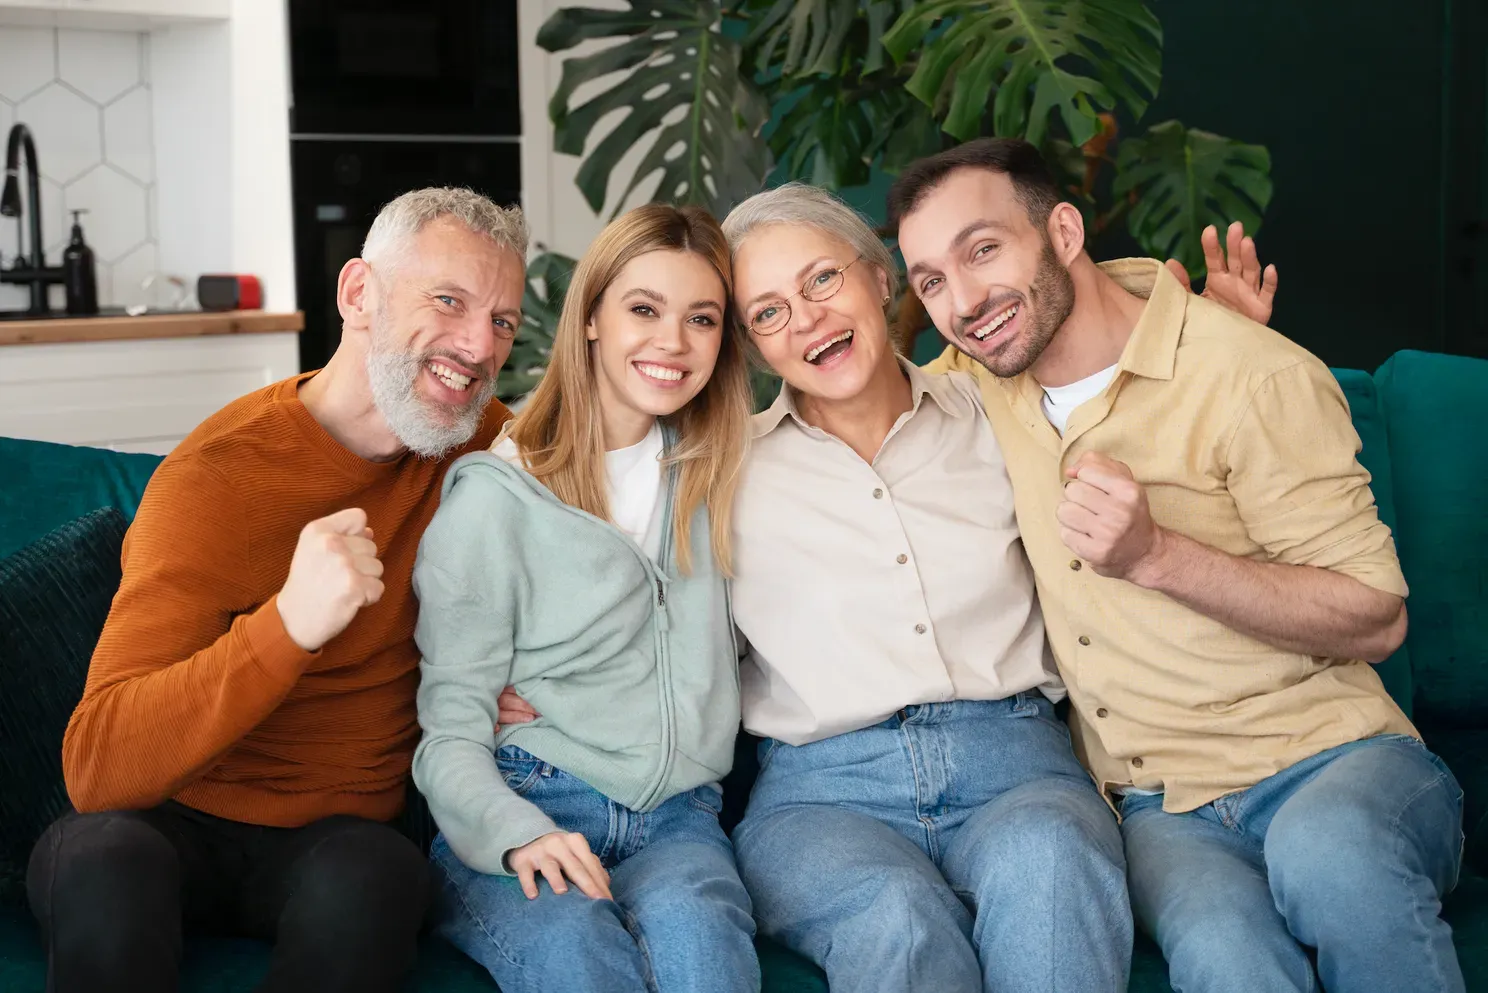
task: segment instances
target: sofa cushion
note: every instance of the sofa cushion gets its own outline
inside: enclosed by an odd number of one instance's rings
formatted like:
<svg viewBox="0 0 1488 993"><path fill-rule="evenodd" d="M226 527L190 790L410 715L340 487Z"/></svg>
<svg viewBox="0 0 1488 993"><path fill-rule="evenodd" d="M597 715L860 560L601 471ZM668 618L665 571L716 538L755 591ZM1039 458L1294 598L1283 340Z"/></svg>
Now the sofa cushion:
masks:
<svg viewBox="0 0 1488 993"><path fill-rule="evenodd" d="M195 938L188 941L181 979L181 993L247 993L257 987L268 965L269 946L259 941L216 938ZM427 936L422 942L415 971L405 989L412 993L498 993L498 988L482 968L441 939ZM29 914L17 908L0 908L0 991L41 991L45 984L45 961L36 928ZM758 946L764 980L762 993L828 993L822 973L804 960L765 939Z"/></svg>
<svg viewBox="0 0 1488 993"><path fill-rule="evenodd" d="M11 553L62 525L100 507L116 507L127 521L132 520L145 486L162 457L0 437L0 466L4 466L4 477L0 489L0 558Z"/></svg>
<svg viewBox="0 0 1488 993"><path fill-rule="evenodd" d="M1362 443L1359 461L1370 474L1372 490L1381 520L1394 531L1396 525L1396 514L1391 453L1383 417L1379 407L1376 383L1370 374L1357 370L1333 369L1334 374L1347 400L1353 423ZM1412 715L1414 691L1408 645L1403 645L1392 656L1375 667L1387 691L1408 716Z"/></svg>
<svg viewBox="0 0 1488 993"><path fill-rule="evenodd" d="M1484 464L1488 462L1488 360L1402 350L1375 373L1392 462L1399 551L1410 588L1408 646L1410 654L1416 718L1420 726L1482 727L1488 710L1488 554L1488 516L1483 509Z"/></svg>
<svg viewBox="0 0 1488 993"><path fill-rule="evenodd" d="M120 580L120 552L126 524L118 509L100 509L65 525L0 562L0 783L0 900L15 900L23 890L24 872L31 847L47 825L69 808L61 771L61 744L66 725L83 689L89 661Z"/></svg>

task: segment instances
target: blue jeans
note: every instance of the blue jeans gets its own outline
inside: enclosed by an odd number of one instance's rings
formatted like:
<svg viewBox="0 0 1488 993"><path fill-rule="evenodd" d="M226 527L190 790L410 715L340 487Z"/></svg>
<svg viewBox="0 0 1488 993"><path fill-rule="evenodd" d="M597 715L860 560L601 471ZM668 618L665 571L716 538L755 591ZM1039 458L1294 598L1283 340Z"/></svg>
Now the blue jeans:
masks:
<svg viewBox="0 0 1488 993"><path fill-rule="evenodd" d="M1120 835L1115 818L1072 753L1068 731L1041 694L1019 694L1003 701L912 705L878 725L797 747L766 739L760 746L761 769L745 818L733 834L739 862L762 931L824 968L832 989L861 993L932 990L937 993L1126 991L1133 931Z"/></svg>
<svg viewBox="0 0 1488 993"><path fill-rule="evenodd" d="M573 887L559 896L539 876L539 897L528 901L515 877L481 874L463 865L439 835L430 851L439 883L435 911L436 932L488 969L505 993L561 989L575 993L622 993L626 991L753 993L761 987L749 898L739 878L730 844L717 821L722 798L717 786L704 786L670 799L645 815L615 803L593 787L511 745L498 750L497 760L509 786L549 815L563 830L580 832L609 872L613 900L594 900Z"/></svg>
<svg viewBox="0 0 1488 993"><path fill-rule="evenodd" d="M1383 735L1332 748L1269 777L1253 787L1186 813L1164 813L1161 796L1127 796L1121 804L1132 900L1139 924L1156 939L1169 963L1171 985L1177 993L1312 991L1321 986L1331 993L1464 991L1464 983L1447 924L1439 918L1442 896L1456 884L1462 849L1462 790L1441 760L1408 735ZM1304 946L1316 949L1316 974Z"/></svg>

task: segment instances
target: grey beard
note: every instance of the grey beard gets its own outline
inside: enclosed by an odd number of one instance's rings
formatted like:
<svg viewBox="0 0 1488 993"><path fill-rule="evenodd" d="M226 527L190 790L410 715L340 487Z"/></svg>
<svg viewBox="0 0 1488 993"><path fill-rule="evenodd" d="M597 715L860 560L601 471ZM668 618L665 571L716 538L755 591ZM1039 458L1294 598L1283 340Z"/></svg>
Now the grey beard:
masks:
<svg viewBox="0 0 1488 993"><path fill-rule="evenodd" d="M421 356L382 348L375 336L366 358L366 369L375 406L399 441L409 450L422 457L437 459L469 441L478 429L485 409L495 392L494 380L482 380L468 404L461 408L449 407L420 395L416 385L419 374L430 355Z"/></svg>

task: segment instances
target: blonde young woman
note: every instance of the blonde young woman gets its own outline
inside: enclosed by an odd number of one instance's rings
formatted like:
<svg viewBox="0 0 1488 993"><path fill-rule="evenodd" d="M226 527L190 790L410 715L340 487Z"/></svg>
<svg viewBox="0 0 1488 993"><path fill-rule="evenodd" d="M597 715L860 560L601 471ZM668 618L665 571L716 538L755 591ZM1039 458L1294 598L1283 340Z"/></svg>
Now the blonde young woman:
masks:
<svg viewBox="0 0 1488 993"><path fill-rule="evenodd" d="M431 851L440 885L435 921L440 933L486 967L507 993L560 987L568 991L742 991L759 989L751 907L717 816L740 717L736 657L724 581L730 567L730 508L743 451L750 400L742 335L728 313L730 254L718 224L702 210L651 205L627 213L604 230L576 269L557 330L552 365L530 401L489 453L468 456L452 467L438 512L424 537L413 579L421 609L416 638L423 655L419 715L424 734L413 773L442 832ZM495 732L498 693L509 682L545 716Z"/></svg>

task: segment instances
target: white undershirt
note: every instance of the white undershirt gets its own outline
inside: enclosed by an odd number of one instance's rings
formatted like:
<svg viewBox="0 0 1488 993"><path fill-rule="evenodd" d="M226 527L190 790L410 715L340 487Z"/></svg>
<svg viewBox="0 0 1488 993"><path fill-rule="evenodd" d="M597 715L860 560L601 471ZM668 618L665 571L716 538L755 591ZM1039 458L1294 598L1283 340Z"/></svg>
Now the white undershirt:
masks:
<svg viewBox="0 0 1488 993"><path fill-rule="evenodd" d="M612 522L625 533L654 561L659 558L663 529L662 471L663 437L659 423L654 423L647 435L635 445L605 453L607 476L607 498ZM521 467L522 463L514 441L508 436L493 447L492 453L510 464Z"/></svg>
<svg viewBox="0 0 1488 993"><path fill-rule="evenodd" d="M1115 376L1118 366L1113 365L1088 377L1068 385L1057 387L1043 386L1042 408L1046 416L1060 434L1064 434L1069 417L1077 407L1102 393Z"/></svg>

